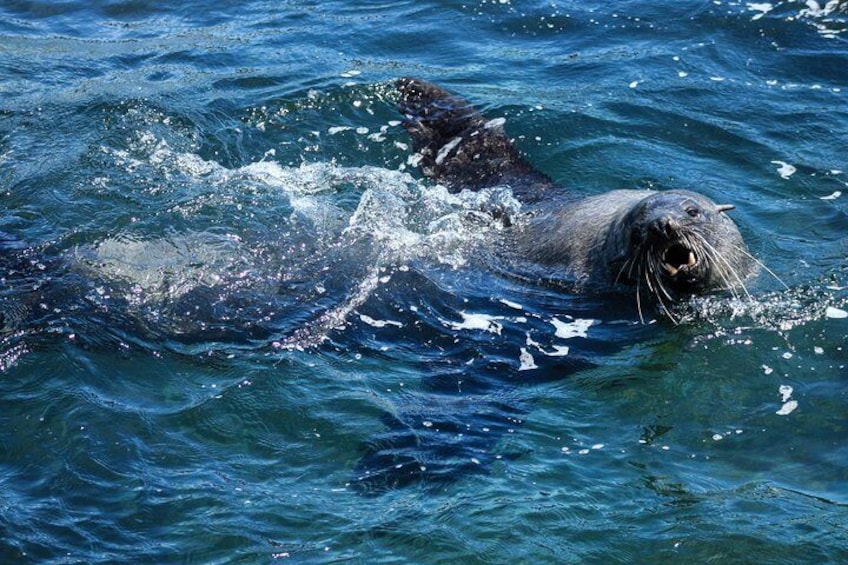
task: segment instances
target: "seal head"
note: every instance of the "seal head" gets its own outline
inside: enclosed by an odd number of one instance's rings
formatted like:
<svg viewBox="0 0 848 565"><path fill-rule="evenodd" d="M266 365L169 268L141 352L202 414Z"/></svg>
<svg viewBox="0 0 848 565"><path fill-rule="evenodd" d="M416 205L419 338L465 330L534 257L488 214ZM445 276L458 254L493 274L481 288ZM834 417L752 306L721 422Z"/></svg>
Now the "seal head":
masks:
<svg viewBox="0 0 848 565"><path fill-rule="evenodd" d="M674 300L678 295L700 293L721 289L734 289L753 272L755 265L734 222L726 214L733 206L716 204L704 196L697 193L680 190L652 193L638 201L620 221L610 227L607 238L605 254L611 258L609 266L614 281L639 285L643 283L659 301Z"/></svg>

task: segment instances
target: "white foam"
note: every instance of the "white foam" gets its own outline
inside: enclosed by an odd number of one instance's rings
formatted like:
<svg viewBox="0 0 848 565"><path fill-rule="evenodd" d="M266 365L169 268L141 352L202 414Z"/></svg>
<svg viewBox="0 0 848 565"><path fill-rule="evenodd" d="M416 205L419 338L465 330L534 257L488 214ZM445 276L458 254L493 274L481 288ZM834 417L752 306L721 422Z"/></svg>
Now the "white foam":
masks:
<svg viewBox="0 0 848 565"><path fill-rule="evenodd" d="M797 170L794 166L790 164L783 161L774 160L770 163L775 164L780 166L777 170L778 174L784 179L790 178Z"/></svg>
<svg viewBox="0 0 848 565"><path fill-rule="evenodd" d="M782 407L775 413L778 415L787 415L794 411L798 406L798 402L790 398L793 392L793 388L788 385L779 385L778 391L781 396Z"/></svg>
<svg viewBox="0 0 848 565"><path fill-rule="evenodd" d="M806 3L807 8L800 11L799 15L817 18L827 16L839 8L840 0L830 0L823 6L819 4L816 0L807 0Z"/></svg>
<svg viewBox="0 0 848 565"><path fill-rule="evenodd" d="M521 352L519 358L520 365L518 370L521 371L536 369L538 368L532 355L525 348L521 348Z"/></svg>
<svg viewBox="0 0 848 565"><path fill-rule="evenodd" d="M403 327L403 324L399 322L390 320L379 320L375 319L363 314L360 314L359 317L361 321L373 327L379 328L383 328L387 326L393 326L401 328Z"/></svg>
<svg viewBox="0 0 848 565"><path fill-rule="evenodd" d="M570 349L568 346L560 345L553 345L554 350L549 352L543 352L547 355L553 357L566 356L569 354Z"/></svg>
<svg viewBox="0 0 848 565"><path fill-rule="evenodd" d="M848 312L842 309L834 307L828 306L825 311L825 316L828 318L837 319L841 319L848 318Z"/></svg>
<svg viewBox="0 0 848 565"><path fill-rule="evenodd" d="M541 353L550 357L557 357L566 356L569 354L570 348L564 345L553 345L553 351L546 351L541 345L541 344L532 339L529 332L526 337L526 346L534 348Z"/></svg>
<svg viewBox="0 0 848 565"><path fill-rule="evenodd" d="M761 18L771 11L773 10L774 6L770 3L748 3L747 8L752 11L757 11L758 13L753 16L751 20L757 20Z"/></svg>
<svg viewBox="0 0 848 565"><path fill-rule="evenodd" d="M349 131L353 130L354 128L350 126L336 126L328 128L328 133L331 135L335 135L342 132Z"/></svg>
<svg viewBox="0 0 848 565"><path fill-rule="evenodd" d="M512 301L510 301L506 299L500 299L499 301L503 304L517 310L523 310L523 306L522 305Z"/></svg>
<svg viewBox="0 0 848 565"><path fill-rule="evenodd" d="M798 406L798 402L794 400L789 401L784 403L778 411L776 411L776 414L781 416L791 414Z"/></svg>
<svg viewBox="0 0 848 565"><path fill-rule="evenodd" d="M420 153L411 153L407 159L406 164L412 167L418 167L423 159L423 155Z"/></svg>
<svg viewBox="0 0 848 565"><path fill-rule="evenodd" d="M479 330L486 331L500 335L504 326L496 320L503 320L503 317L493 316L482 314L468 313L464 311L458 312L462 318L462 322L457 322L442 320L443 325L455 330Z"/></svg>
<svg viewBox="0 0 848 565"><path fill-rule="evenodd" d="M599 321L591 319L575 319L570 322L564 322L554 317L550 322L555 328L555 335L562 339L569 339L577 337L586 338L588 335L588 329Z"/></svg>
<svg viewBox="0 0 848 565"><path fill-rule="evenodd" d="M825 196L819 198L822 200L834 200L842 196L842 192L837 190L836 192L835 190L832 194Z"/></svg>

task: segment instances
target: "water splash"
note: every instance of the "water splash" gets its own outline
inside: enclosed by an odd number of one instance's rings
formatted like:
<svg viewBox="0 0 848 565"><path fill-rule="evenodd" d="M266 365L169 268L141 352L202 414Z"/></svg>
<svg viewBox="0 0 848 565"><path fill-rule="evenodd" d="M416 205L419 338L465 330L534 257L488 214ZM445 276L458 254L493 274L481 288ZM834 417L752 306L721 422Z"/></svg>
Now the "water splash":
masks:
<svg viewBox="0 0 848 565"><path fill-rule="evenodd" d="M226 303L232 296L253 293L281 311L277 298L268 297L286 287L290 305L314 303L319 296L328 306L304 325L290 326L303 315L290 309L291 324L280 324L289 334L280 345L298 349L322 342L331 331L343 328L349 315L390 279L393 271L420 260L456 269L467 264L479 247L496 236L504 226L490 210L517 212L520 207L507 187L453 194L444 187L426 185L404 172L374 167L345 167L332 163L317 163L288 167L267 158L235 169L226 167L190 151L177 150L150 131L142 131L131 151L115 150L111 152L118 168L152 168L162 191L174 191L153 213L128 226L122 234L76 248L75 259L88 275L113 286L104 295L120 292L137 313L155 309L158 317L167 304L187 298L211 300L217 304ZM185 227L162 232L161 223L175 217Z"/></svg>
<svg viewBox="0 0 848 565"><path fill-rule="evenodd" d="M844 312L848 304L848 296L844 288L826 284L792 288L784 291L776 291L749 298L738 298L732 299L721 296L706 296L694 298L688 302L680 305L680 310L688 322L706 322L720 328L738 330L744 328L755 328L779 332L785 332L812 322L840 317L839 313Z"/></svg>

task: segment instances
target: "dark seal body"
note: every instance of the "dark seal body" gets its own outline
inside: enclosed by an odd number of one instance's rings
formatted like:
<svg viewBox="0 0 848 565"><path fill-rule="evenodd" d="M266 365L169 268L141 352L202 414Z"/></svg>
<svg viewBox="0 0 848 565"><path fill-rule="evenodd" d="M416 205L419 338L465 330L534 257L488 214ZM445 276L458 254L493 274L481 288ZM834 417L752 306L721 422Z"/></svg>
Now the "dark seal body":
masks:
<svg viewBox="0 0 848 565"><path fill-rule="evenodd" d="M619 284L635 286L639 304L643 292L654 298L670 316L666 305L687 294L744 288L744 281L756 271L758 262L751 256L735 223L725 213L734 206L716 204L704 195L684 190L657 191L617 190L585 198L575 196L532 167L516 150L503 129L503 120L487 120L464 100L429 82L407 78L398 80L399 105L425 175L455 191L502 185L509 186L528 212L515 221L512 246L525 258L557 268L563 276L585 286L609 286Z"/></svg>

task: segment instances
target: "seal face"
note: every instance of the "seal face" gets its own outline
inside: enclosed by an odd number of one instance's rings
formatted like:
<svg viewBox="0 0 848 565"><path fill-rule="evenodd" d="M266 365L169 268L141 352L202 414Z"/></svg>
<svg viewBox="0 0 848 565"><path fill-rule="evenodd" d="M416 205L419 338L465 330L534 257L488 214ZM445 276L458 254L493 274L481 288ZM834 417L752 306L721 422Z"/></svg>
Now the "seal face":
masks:
<svg viewBox="0 0 848 565"><path fill-rule="evenodd" d="M584 285L607 286L620 284L635 286L640 315L642 295L647 293L673 321L668 305L683 296L719 290L737 291L760 265L748 251L738 228L726 213L734 206L717 204L702 194L683 190L662 191L618 190L580 199L557 187L550 178L534 169L517 151L502 128L502 121L485 119L464 100L430 83L406 77L398 81L399 107L406 117L405 125L420 156L423 174L455 190L474 189L501 184L510 186L518 199L531 206L529 215L515 229L515 243L522 255L543 264L559 267L565 275Z"/></svg>
<svg viewBox="0 0 848 565"><path fill-rule="evenodd" d="M634 282L643 277L653 281L661 291L665 286L686 291L696 291L728 284L730 277L738 275L718 253L714 243L717 232L722 232L724 236L735 236L735 226L723 213L728 207L719 207L699 194L682 191L670 191L651 194L642 200L630 211L623 224L629 228L628 240L622 254L623 260L616 278ZM610 245L617 247L622 244L615 230L610 230Z"/></svg>
<svg viewBox="0 0 848 565"><path fill-rule="evenodd" d="M639 294L642 284L665 310L665 302L676 300L679 296L723 289L733 291L755 271L756 266L735 224L725 213L734 207L730 205L718 205L702 195L690 191L674 190L665 192L650 193L635 204L620 223L609 225L605 255L612 258L609 263L612 280L617 283L623 282L635 285Z"/></svg>

